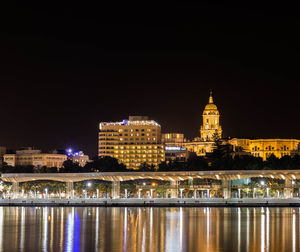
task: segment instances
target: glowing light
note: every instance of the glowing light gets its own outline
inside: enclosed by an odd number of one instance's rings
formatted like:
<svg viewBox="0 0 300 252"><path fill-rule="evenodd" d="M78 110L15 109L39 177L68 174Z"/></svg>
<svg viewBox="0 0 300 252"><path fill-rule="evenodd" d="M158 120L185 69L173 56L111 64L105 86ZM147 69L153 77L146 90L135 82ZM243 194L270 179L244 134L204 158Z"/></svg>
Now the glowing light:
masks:
<svg viewBox="0 0 300 252"><path fill-rule="evenodd" d="M265 182L263 181L260 182L261 185L265 185Z"/></svg>
<svg viewBox="0 0 300 252"><path fill-rule="evenodd" d="M92 185L91 181L90 183L89 181L87 184L88 187L91 187Z"/></svg>
<svg viewBox="0 0 300 252"><path fill-rule="evenodd" d="M186 149L187 148L183 148L175 146L166 146L165 149L167 151L185 151Z"/></svg>

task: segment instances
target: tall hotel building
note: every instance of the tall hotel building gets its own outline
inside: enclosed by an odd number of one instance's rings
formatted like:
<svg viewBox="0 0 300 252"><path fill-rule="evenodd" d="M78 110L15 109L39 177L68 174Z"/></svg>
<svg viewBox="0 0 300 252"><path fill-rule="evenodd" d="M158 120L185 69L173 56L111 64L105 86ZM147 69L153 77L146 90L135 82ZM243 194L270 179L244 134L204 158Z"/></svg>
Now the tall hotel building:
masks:
<svg viewBox="0 0 300 252"><path fill-rule="evenodd" d="M165 160L164 148L161 142L161 126L156 122L147 118L149 117L141 116L129 116L129 119L121 122L101 122L99 126L99 151L98 153L99 157L110 156L119 160L119 162L125 164L128 169L138 169L143 162L157 167L159 163Z"/></svg>

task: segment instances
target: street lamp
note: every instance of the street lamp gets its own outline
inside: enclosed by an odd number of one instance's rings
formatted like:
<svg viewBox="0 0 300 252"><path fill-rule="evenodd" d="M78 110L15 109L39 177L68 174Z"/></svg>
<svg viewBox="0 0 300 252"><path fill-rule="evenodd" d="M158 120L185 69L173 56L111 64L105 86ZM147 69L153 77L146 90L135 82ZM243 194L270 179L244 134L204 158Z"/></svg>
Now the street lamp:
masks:
<svg viewBox="0 0 300 252"><path fill-rule="evenodd" d="M91 187L92 185L91 181L90 183L89 181L87 184L88 187Z"/></svg>
<svg viewBox="0 0 300 252"><path fill-rule="evenodd" d="M266 182L262 181L259 183L263 186L266 184L264 183Z"/></svg>

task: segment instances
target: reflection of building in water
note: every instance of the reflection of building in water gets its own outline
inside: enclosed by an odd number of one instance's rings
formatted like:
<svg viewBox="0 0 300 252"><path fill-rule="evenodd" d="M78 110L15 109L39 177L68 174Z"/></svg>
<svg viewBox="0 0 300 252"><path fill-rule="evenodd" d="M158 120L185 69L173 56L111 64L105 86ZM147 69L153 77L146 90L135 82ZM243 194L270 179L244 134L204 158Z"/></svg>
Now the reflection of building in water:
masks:
<svg viewBox="0 0 300 252"><path fill-rule="evenodd" d="M0 251L125 251L242 251L299 251L299 212L293 208L208 208L107 208L92 207L88 208L42 208L0 207Z"/></svg>

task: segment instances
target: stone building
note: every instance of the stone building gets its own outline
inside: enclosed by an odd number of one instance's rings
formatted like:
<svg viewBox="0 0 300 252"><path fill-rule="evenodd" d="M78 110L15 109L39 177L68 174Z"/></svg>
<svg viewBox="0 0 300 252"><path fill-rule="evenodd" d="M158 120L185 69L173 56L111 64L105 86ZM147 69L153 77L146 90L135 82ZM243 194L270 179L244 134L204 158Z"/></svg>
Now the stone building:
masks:
<svg viewBox="0 0 300 252"><path fill-rule="evenodd" d="M204 110L202 116L203 121L200 130L200 137L196 137L193 141L187 141L182 145L190 152L195 152L199 156L204 156L208 153L212 152L214 148L216 139L222 139L222 128L220 124L220 114L217 107L214 103L213 99L212 92L210 92L209 101Z"/></svg>
<svg viewBox="0 0 300 252"><path fill-rule="evenodd" d="M261 157L264 161L273 154L277 157L280 158L286 155L292 156L300 153L300 140L294 139L255 139L235 138L228 140L222 139L222 128L220 124L220 114L217 107L214 103L212 93L210 93L209 102L205 107L202 117L204 119L200 128L200 137L195 138L193 141L186 142L181 145L191 152L195 152L199 156L204 156L208 153L210 153L214 150L215 146L215 139L221 139L223 144L229 144L233 146L233 151L238 155L251 155L257 157Z"/></svg>
<svg viewBox="0 0 300 252"><path fill-rule="evenodd" d="M234 138L229 140L227 142L240 150L248 153L256 157L261 157L264 161L273 154L274 155L279 158L287 155L292 156L300 153L300 140L294 139L242 139Z"/></svg>
<svg viewBox="0 0 300 252"><path fill-rule="evenodd" d="M38 166L55 167L59 168L63 167L63 162L67 160L67 155L48 153L42 153L41 150L38 150L30 148L26 148L26 149L16 151L16 154L4 154L3 158L5 163L6 163L11 166L14 166L18 165L23 166L28 165L32 165L36 167Z"/></svg>

